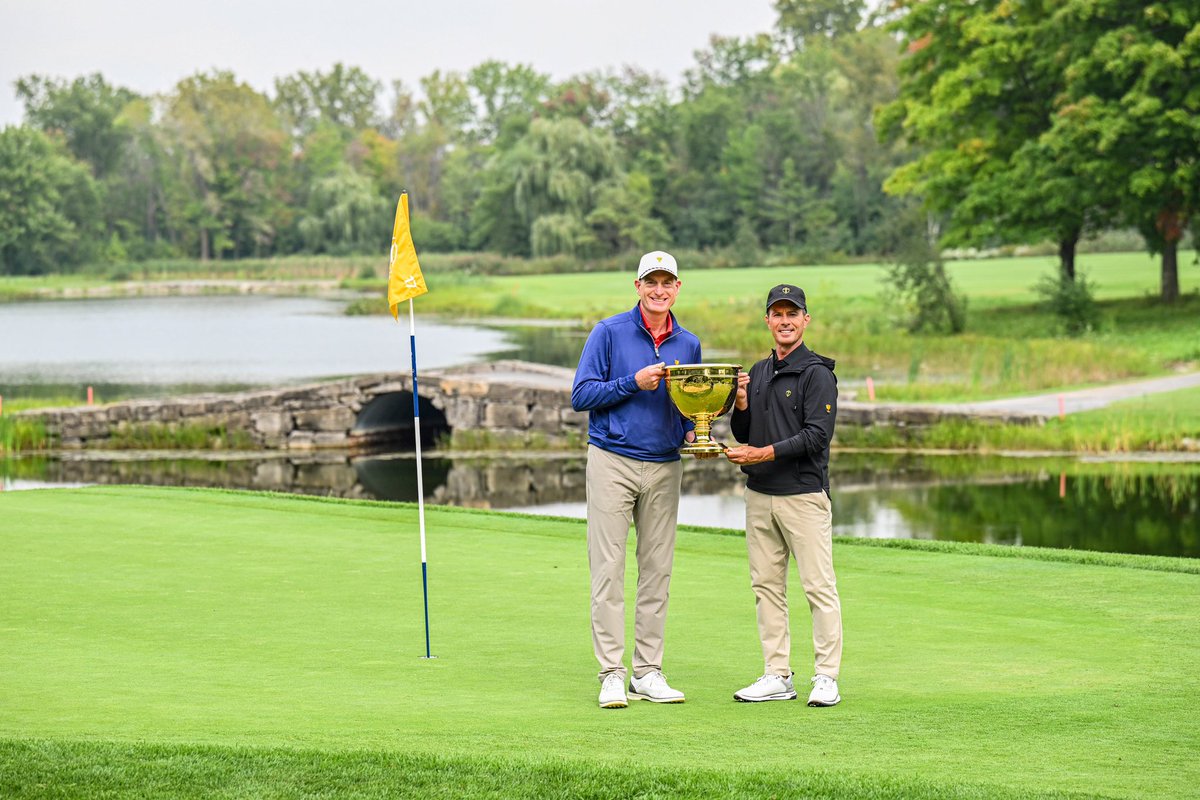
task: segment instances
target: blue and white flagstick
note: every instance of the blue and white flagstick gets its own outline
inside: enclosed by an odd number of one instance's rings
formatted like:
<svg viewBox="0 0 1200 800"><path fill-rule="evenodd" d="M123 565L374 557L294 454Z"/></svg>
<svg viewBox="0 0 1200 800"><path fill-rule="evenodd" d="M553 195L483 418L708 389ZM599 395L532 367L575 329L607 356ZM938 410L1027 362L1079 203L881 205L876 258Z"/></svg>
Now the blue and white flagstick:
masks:
<svg viewBox="0 0 1200 800"><path fill-rule="evenodd" d="M415 330L415 320L413 300L410 296L409 301L411 366L413 383L412 388L413 402L418 504L423 594L426 650L426 659L436 658L431 655L430 647L426 544L425 525L421 438L419 415L419 397L418 393Z"/></svg>

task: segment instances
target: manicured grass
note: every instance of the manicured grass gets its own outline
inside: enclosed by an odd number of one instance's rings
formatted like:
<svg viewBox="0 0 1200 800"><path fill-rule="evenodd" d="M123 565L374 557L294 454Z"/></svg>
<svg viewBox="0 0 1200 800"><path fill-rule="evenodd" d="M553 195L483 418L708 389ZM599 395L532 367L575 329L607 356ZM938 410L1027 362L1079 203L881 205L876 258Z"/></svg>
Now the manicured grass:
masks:
<svg viewBox="0 0 1200 800"><path fill-rule="evenodd" d="M191 795L537 796L586 797L653 796L1001 797L1075 793L1125 797L1187 797L1199 781L1193 688L1200 679L1200 579L1188 560L1105 556L1102 567L1066 551L1007 551L1001 559L980 548L893 549L839 541L835 549L847 636L840 707L818 711L798 703L736 704L729 695L762 671L741 538L685 529L679 536L668 638L666 674L689 694L684 706L635 705L623 711L599 711L587 619L587 575L582 522L435 508L428 511L433 660L425 660L415 507L180 489L94 488L0 494L0 686L0 793L6 796ZM795 586L794 667L803 679L811 654L803 602Z"/></svg>

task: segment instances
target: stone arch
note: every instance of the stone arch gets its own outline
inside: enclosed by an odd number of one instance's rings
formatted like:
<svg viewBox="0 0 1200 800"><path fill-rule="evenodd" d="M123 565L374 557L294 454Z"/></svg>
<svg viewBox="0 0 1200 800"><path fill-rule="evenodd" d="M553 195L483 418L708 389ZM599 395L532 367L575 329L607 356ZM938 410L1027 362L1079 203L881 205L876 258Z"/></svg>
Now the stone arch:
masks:
<svg viewBox="0 0 1200 800"><path fill-rule="evenodd" d="M350 432L350 437L358 444L398 446L402 448L415 448L413 404L413 392L401 390L379 394L363 405ZM440 437L452 431L444 413L429 398L422 396L419 401L422 447L433 447Z"/></svg>

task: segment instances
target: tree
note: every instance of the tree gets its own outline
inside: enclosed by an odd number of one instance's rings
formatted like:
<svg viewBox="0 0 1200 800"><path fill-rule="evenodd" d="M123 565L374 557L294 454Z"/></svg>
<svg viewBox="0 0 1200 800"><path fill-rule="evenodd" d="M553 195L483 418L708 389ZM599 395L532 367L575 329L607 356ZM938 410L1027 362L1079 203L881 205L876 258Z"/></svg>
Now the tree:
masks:
<svg viewBox="0 0 1200 800"><path fill-rule="evenodd" d="M74 159L43 133L26 127L8 127L0 131L0 274L38 274L76 265L90 256L96 242L102 238L99 211L99 195L88 166Z"/></svg>
<svg viewBox="0 0 1200 800"><path fill-rule="evenodd" d="M127 133L119 123L119 118L125 106L139 98L133 91L108 84L98 72L69 82L40 75L32 75L19 79L15 84L17 97L24 103L26 122L46 132L62 136L69 151L77 158L89 164L95 177L103 179L120 163L122 149L128 138Z"/></svg>
<svg viewBox="0 0 1200 800"><path fill-rule="evenodd" d="M901 148L880 143L874 120L875 109L896 99L898 91L898 70L899 56L893 37L880 27L868 26L841 36L827 44L834 71L829 97L832 141L828 150L834 153L835 166L830 181L829 202L843 233L838 249L857 254L882 252L882 228L888 215L895 212L898 206L883 190L883 180L907 155Z"/></svg>
<svg viewBox="0 0 1200 800"><path fill-rule="evenodd" d="M1200 6L1185 0L1165 0L1148 4L1126 0L1072 0L1055 9L1049 30L1064 32L1057 41L1064 58L1062 103L1043 142L1055 153L1074 155L1083 178L1117 199L1120 216L1140 229L1151 251L1161 254L1161 300L1169 303L1179 299L1177 248L1190 219L1200 213L1200 94L1195 77L1200 73Z"/></svg>
<svg viewBox="0 0 1200 800"><path fill-rule="evenodd" d="M329 123L350 131L360 131L371 127L378 118L377 99L381 85L357 67L347 67L337 62L329 71L299 72L294 75L276 80L273 104L299 137L303 137L310 133L322 122Z"/></svg>
<svg viewBox="0 0 1200 800"><path fill-rule="evenodd" d="M387 239L391 223L389 216L390 203L378 194L370 179L357 173L346 164L333 173L319 180L312 189L307 215L299 222L299 230L309 251L337 254L377 252Z"/></svg>
<svg viewBox="0 0 1200 800"><path fill-rule="evenodd" d="M482 179L484 187L471 217L477 242L499 247L510 253L530 252L536 256L560 253L585 254L594 246L594 237L585 220L595 207L598 191L610 181L623 179L618 152L612 136L605 132L592 130L575 118L536 119L511 149L497 153L488 163Z"/></svg>
<svg viewBox="0 0 1200 800"><path fill-rule="evenodd" d="M288 153L288 136L267 98L225 72L198 75L181 81L166 101L162 120L169 159L178 178L168 199L173 224L185 236L190 250L202 259L228 254L235 257L268 253L278 232L282 198L277 188Z"/></svg>
<svg viewBox="0 0 1200 800"><path fill-rule="evenodd" d="M853 32L861 22L865 11L865 2L861 0L775 0L774 7L778 15L776 27L784 41L794 50L802 50L806 44L820 37L833 38Z"/></svg>
<svg viewBox="0 0 1200 800"><path fill-rule="evenodd" d="M550 76L537 72L529 65L508 65L496 60L489 60L471 69L467 76L467 84L471 90L477 107L476 118L476 136L482 144L492 144L500 141L506 129L511 130L510 121L514 118L531 119L540 104L544 102L551 83Z"/></svg>
<svg viewBox="0 0 1200 800"><path fill-rule="evenodd" d="M1061 273L1073 280L1075 244L1086 231L1098 229L1110 220L1113 200L1081 171L1074 155L1046 146L1042 137L1051 128L1064 85L1063 66L1055 40L1078 35L1074 29L1057 30L1042 0L1014 3L1003 0L949 0L938 4L907 0L899 4L904 12L891 26L906 39L906 56L900 67L900 98L880 110L878 121L882 136L894 142L902 136L922 149L916 159L897 168L884 184L889 193L921 195L930 208L946 216L945 243L984 244L1000 241L1038 241L1050 236L1059 242Z"/></svg>
<svg viewBox="0 0 1200 800"><path fill-rule="evenodd" d="M600 249L611 254L636 251L642 252L667 247L670 243L670 235L663 221L652 215L653 195L650 178L641 172L632 172L625 176L625 181L611 180L598 187L594 209L587 215L586 221Z"/></svg>
<svg viewBox="0 0 1200 800"><path fill-rule="evenodd" d="M166 240L170 225L167 215L167 198L172 192L172 182L175 178L165 147L163 129L155 123L151 101L139 98L126 106L117 121L128 137L117 166L104 181L104 206L110 229L118 233L129 258L139 259L154 255L177 255Z"/></svg>

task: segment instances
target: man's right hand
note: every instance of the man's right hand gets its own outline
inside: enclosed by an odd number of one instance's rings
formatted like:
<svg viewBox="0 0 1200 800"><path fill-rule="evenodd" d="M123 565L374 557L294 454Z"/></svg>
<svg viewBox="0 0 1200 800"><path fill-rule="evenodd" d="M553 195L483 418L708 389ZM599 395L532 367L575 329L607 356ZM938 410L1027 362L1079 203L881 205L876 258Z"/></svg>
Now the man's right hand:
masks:
<svg viewBox="0 0 1200 800"><path fill-rule="evenodd" d="M662 379L666 375L665 366L665 362L658 363L644 367L635 374L635 378L637 385L641 390L652 391L657 389Z"/></svg>
<svg viewBox="0 0 1200 800"><path fill-rule="evenodd" d="M737 410L744 411L748 409L748 386L750 379L749 373L744 372L739 372L738 377L738 387L734 405Z"/></svg>

